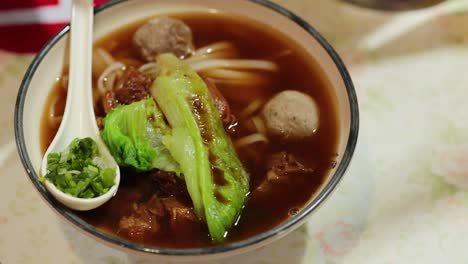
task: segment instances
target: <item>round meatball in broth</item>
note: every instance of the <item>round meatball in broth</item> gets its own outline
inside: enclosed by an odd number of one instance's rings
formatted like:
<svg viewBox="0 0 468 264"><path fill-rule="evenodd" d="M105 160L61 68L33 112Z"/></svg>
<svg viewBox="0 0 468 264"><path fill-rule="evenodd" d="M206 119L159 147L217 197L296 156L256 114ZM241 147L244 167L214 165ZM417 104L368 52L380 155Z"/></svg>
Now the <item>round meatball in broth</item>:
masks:
<svg viewBox="0 0 468 264"><path fill-rule="evenodd" d="M168 17L160 17L150 21L139 28L135 33L133 37L134 44L145 61L155 61L156 56L163 53L173 53L178 57L182 57L194 51L192 32L190 28L183 21Z"/></svg>
<svg viewBox="0 0 468 264"><path fill-rule="evenodd" d="M266 103L262 111L264 121L269 134L273 137L283 141L297 141L312 136L319 126L319 115L317 106L314 100L308 95L298 91L290 90L286 90L276 95Z"/></svg>

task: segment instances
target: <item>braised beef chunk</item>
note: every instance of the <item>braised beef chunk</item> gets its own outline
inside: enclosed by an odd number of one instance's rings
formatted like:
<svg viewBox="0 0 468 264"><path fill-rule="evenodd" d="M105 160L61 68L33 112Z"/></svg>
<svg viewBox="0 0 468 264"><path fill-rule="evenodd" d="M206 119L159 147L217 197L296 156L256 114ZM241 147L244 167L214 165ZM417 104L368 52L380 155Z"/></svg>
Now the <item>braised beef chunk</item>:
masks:
<svg viewBox="0 0 468 264"><path fill-rule="evenodd" d="M198 222L203 223L198 220L193 211L191 201L187 192L184 181L177 177L176 173L156 170L154 170L145 175L141 175L141 177L148 177L144 188L139 187L142 193L134 198L131 208L122 208L121 218L118 224L119 228L119 234L125 237L138 241L142 241L158 235L163 235L162 232L184 232L184 226L193 227L193 223Z"/></svg>
<svg viewBox="0 0 468 264"><path fill-rule="evenodd" d="M112 91L108 91L101 97L103 108L106 114L108 113L119 104L118 100L115 97L115 93Z"/></svg>
<svg viewBox="0 0 468 264"><path fill-rule="evenodd" d="M287 151L281 151L283 152L276 153L272 155L267 159L266 164L268 169L274 172L280 176L309 175L315 171L313 168L307 167L300 162L294 155L286 152Z"/></svg>
<svg viewBox="0 0 468 264"><path fill-rule="evenodd" d="M150 78L133 67L129 67L124 73L117 83L115 91L108 91L103 95L101 99L104 111L107 114L114 108L120 104L128 104L145 99L149 94L149 89L153 81Z"/></svg>
<svg viewBox="0 0 468 264"><path fill-rule="evenodd" d="M169 221L169 225L172 230L176 230L180 231L185 227L190 227L194 223L199 221L194 212L192 208L181 203L176 197L172 196L170 197L164 198L160 201L164 204Z"/></svg>
<svg viewBox="0 0 468 264"><path fill-rule="evenodd" d="M185 227L192 228L194 223L203 224L196 216L191 206L183 203L177 198L173 196L162 198L154 194L146 203L134 203L131 212L126 216L122 217L118 224L119 226L119 234L138 241L142 241L147 238L157 235L165 229L163 225L169 225L171 232L183 232Z"/></svg>
<svg viewBox="0 0 468 264"><path fill-rule="evenodd" d="M235 123L236 122L236 118L231 112L229 104L225 98L222 94L217 88L214 82L209 78L203 78L203 79L213 98L220 114L222 120L224 124L229 126L230 125Z"/></svg>
<svg viewBox="0 0 468 264"><path fill-rule="evenodd" d="M184 181L179 178L174 172L170 172L158 170L154 170L149 173L155 183L157 189L162 193L169 196L171 195L189 197L186 186Z"/></svg>
<svg viewBox="0 0 468 264"><path fill-rule="evenodd" d="M166 216L166 212L165 205L162 201L162 199L158 197L160 196L155 195L154 194L146 204L148 211L155 215L158 219L160 219Z"/></svg>
<svg viewBox="0 0 468 264"><path fill-rule="evenodd" d="M294 155L284 151L270 155L266 162L267 174L265 178L261 183L255 190L253 195L260 193L265 193L273 187L273 185L287 183L289 177L295 177L313 177L314 169L306 166L297 159Z"/></svg>
<svg viewBox="0 0 468 264"><path fill-rule="evenodd" d="M142 193L135 191L131 191L123 189L124 190L119 190L119 195L117 195L107 203L105 205L106 210L112 215L116 215L120 217L129 215L133 212L134 208L134 204L138 202L142 197Z"/></svg>
<svg viewBox="0 0 468 264"><path fill-rule="evenodd" d="M160 200L157 196L153 196L146 204L133 204L133 209L132 213L128 216L124 216L119 222L119 228L118 233L128 237L137 241L142 241L147 237L156 235L160 231L161 225L161 221L165 215L165 210L163 205Z"/></svg>
<svg viewBox="0 0 468 264"><path fill-rule="evenodd" d="M149 94L149 88L152 82L150 78L139 71L133 67L129 67L124 73L122 77L120 78L115 91L115 96L119 103L124 104L128 104L145 99Z"/></svg>

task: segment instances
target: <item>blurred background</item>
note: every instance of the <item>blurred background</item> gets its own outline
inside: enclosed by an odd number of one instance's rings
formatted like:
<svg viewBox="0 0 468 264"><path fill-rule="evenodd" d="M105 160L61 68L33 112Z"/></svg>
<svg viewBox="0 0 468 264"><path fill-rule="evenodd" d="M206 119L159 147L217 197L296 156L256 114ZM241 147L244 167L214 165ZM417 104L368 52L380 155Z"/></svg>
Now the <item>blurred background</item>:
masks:
<svg viewBox="0 0 468 264"><path fill-rule="evenodd" d="M47 40L60 29L67 24L70 18L71 0L4 0L0 2L0 35L3 36L0 45L0 49L10 52L31 53L38 51ZM96 5L106 2L106 0L94 0Z"/></svg>

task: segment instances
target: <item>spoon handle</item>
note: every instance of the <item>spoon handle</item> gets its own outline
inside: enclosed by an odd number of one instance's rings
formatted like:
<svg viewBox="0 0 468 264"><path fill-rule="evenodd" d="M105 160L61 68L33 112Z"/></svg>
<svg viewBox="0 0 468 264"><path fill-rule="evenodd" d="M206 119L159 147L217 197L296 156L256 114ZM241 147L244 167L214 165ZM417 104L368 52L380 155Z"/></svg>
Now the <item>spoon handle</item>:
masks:
<svg viewBox="0 0 468 264"><path fill-rule="evenodd" d="M73 0L72 17L71 22L70 55L69 78L68 90L65 113L64 120L68 120L68 125L80 131L75 130L73 134L83 136L93 136L85 134L92 132L98 132L97 125L93 122L95 118L93 105L92 92L92 87L91 70L92 60L93 4L92 0Z"/></svg>

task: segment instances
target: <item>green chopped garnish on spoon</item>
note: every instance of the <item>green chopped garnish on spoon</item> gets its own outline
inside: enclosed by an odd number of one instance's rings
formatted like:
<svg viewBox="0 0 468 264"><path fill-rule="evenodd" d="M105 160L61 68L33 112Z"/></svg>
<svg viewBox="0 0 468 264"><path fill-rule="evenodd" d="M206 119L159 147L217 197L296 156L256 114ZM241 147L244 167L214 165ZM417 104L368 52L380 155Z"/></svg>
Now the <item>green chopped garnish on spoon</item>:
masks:
<svg viewBox="0 0 468 264"><path fill-rule="evenodd" d="M47 180L54 184L57 188L63 192L79 198L92 198L100 196L106 193L115 184L116 168L104 168L99 164L104 164L100 158L97 143L91 138L87 137L82 139L77 138L73 140L69 146L65 151L57 153L50 153L47 157L47 174L39 179L42 183Z"/></svg>

